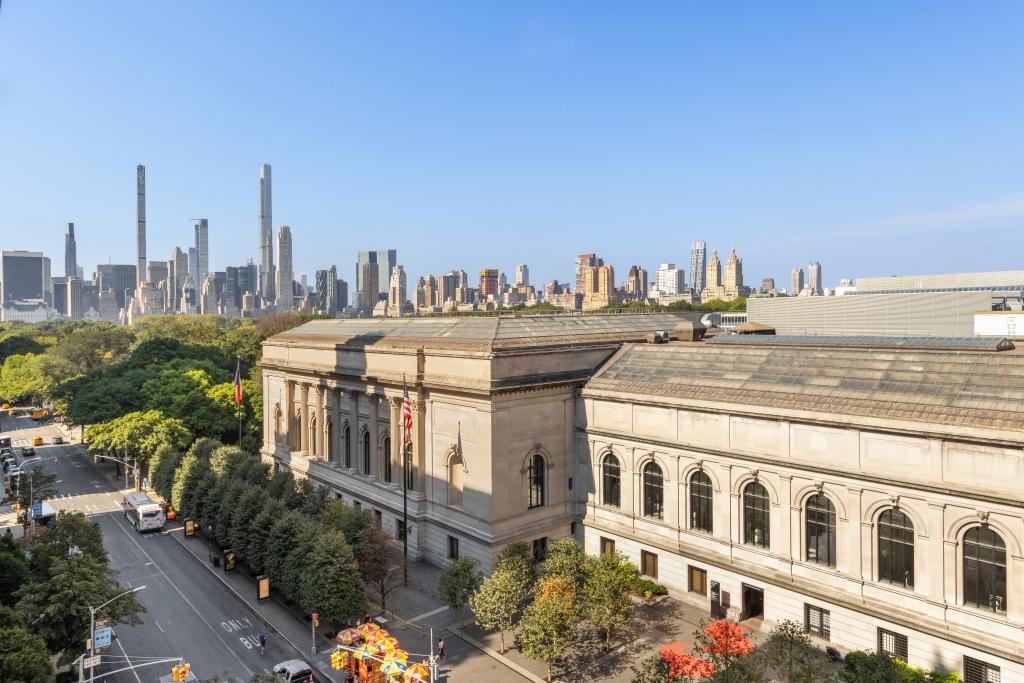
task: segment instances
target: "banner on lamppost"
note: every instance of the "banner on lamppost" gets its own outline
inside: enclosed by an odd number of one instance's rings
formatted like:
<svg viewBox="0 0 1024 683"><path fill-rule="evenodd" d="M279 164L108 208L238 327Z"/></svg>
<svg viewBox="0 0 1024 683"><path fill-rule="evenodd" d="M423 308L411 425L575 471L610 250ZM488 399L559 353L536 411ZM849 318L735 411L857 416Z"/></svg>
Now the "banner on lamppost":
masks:
<svg viewBox="0 0 1024 683"><path fill-rule="evenodd" d="M270 598L270 582L268 576L262 575L257 577L257 598L259 602Z"/></svg>
<svg viewBox="0 0 1024 683"><path fill-rule="evenodd" d="M189 519L185 520L184 527L184 537L191 537L195 535L196 529L196 521Z"/></svg>
<svg viewBox="0 0 1024 683"><path fill-rule="evenodd" d="M235 551L229 549L223 551L224 572L234 571L236 567L236 555Z"/></svg>

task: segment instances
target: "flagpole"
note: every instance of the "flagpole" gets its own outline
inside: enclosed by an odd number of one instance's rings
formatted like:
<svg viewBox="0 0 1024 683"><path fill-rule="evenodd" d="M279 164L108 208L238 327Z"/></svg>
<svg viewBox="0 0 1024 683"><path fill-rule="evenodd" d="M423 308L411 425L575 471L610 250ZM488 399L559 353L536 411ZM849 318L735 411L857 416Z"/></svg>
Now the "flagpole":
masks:
<svg viewBox="0 0 1024 683"><path fill-rule="evenodd" d="M406 431L403 417L403 438L402 448L403 456L402 479L403 505L403 586L408 586L408 538L409 534L408 517L408 486L409 452L411 448L411 438L406 438ZM403 375L403 385L404 393L403 400L408 401L408 389L404 372Z"/></svg>
<svg viewBox="0 0 1024 683"><path fill-rule="evenodd" d="M242 449L242 407L240 401L236 401L236 411L238 419L238 447ZM240 387L240 356L236 356L236 378L238 381ZM237 396L237 390L236 388L236 398Z"/></svg>

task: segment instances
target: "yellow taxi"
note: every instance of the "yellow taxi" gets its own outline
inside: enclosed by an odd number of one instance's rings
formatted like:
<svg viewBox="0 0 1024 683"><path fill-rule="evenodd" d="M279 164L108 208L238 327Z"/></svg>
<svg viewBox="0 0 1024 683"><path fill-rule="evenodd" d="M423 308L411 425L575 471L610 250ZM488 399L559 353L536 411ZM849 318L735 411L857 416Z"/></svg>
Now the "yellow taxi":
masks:
<svg viewBox="0 0 1024 683"><path fill-rule="evenodd" d="M32 438L32 445L35 446L41 446L45 443L42 437L37 436Z"/></svg>
<svg viewBox="0 0 1024 683"><path fill-rule="evenodd" d="M7 410L10 408L10 404L8 402L4 402L0 408L0 409Z"/></svg>

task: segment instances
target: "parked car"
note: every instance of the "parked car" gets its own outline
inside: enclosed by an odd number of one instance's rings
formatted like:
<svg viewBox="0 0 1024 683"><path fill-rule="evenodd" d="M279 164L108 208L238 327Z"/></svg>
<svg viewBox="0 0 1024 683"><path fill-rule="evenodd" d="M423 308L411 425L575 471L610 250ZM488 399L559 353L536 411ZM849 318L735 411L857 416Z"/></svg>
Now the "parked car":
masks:
<svg viewBox="0 0 1024 683"><path fill-rule="evenodd" d="M64 443L64 439L60 436L56 436L53 440L53 444L55 445L59 445Z"/></svg>
<svg viewBox="0 0 1024 683"><path fill-rule="evenodd" d="M35 449L31 446L27 446L22 449L22 457L29 457L35 455Z"/></svg>
<svg viewBox="0 0 1024 683"><path fill-rule="evenodd" d="M273 671L276 678L284 683L314 683L315 679L311 667L302 660L293 659L280 662L274 666Z"/></svg>
<svg viewBox="0 0 1024 683"><path fill-rule="evenodd" d="M37 436L32 438L32 446L41 446L45 443L42 437Z"/></svg>

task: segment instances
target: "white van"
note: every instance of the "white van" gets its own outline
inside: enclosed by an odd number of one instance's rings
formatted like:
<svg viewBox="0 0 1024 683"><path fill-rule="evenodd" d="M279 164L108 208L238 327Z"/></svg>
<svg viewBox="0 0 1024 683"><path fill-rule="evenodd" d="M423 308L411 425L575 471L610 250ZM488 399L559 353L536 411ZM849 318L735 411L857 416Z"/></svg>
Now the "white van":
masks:
<svg viewBox="0 0 1024 683"><path fill-rule="evenodd" d="M122 504L126 518L134 527L137 532L143 532L163 529L166 520L163 508L144 493L138 492L125 496Z"/></svg>

